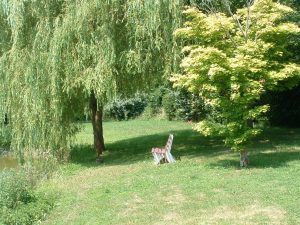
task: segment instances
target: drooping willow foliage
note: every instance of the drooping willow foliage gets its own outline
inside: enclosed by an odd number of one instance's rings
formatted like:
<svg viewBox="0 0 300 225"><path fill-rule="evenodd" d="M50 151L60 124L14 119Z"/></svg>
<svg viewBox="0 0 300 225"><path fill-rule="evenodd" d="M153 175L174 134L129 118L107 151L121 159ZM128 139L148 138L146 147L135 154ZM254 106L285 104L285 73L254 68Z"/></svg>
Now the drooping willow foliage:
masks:
<svg viewBox="0 0 300 225"><path fill-rule="evenodd" d="M0 0L0 7L0 118L3 122L4 114L8 115L12 134L12 148L18 155L21 160L26 156L31 156L42 153L48 152L60 158L64 157L69 148L70 139L75 132L74 118L81 112L87 104L89 95L92 91L100 104L104 104L114 98L118 94L127 95L139 89L144 89L150 87L177 68L178 52L173 40L173 31L180 26L182 8L184 4L184 0L83 0L79 1L59 0Z"/></svg>

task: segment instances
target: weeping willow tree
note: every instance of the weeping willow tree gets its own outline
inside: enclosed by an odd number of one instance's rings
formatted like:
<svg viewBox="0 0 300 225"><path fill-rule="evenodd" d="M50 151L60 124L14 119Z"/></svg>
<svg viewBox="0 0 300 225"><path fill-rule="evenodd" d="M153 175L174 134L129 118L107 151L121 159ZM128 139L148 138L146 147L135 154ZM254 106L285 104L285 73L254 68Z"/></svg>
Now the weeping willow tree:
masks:
<svg viewBox="0 0 300 225"><path fill-rule="evenodd" d="M0 119L6 114L9 118L12 135L11 147L18 155L22 163L26 157L33 157L47 152L61 159L65 157L69 149L71 137L78 131L74 120L78 114L83 112L85 107L90 108L94 134L94 143L98 159L104 149L104 145L102 125L102 113L103 105L115 98L118 94L128 95L140 89L146 89L158 82L165 76L176 69L178 55L172 34L174 30L180 26L183 0L89 0L75 1L57 0L47 1L25 0L0 0L0 72L1 76L0 97Z"/></svg>

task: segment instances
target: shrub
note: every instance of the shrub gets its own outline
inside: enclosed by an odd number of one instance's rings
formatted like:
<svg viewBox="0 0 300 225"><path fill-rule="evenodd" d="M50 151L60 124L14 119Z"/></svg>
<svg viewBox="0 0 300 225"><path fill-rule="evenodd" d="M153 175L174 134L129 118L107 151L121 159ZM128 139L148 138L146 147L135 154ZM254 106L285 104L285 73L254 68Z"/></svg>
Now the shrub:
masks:
<svg viewBox="0 0 300 225"><path fill-rule="evenodd" d="M19 203L28 203L31 199L31 194L32 188L30 184L23 173L17 172L14 170L4 170L4 171L0 173L0 207L2 208L4 207L12 209L16 208Z"/></svg>
<svg viewBox="0 0 300 225"><path fill-rule="evenodd" d="M31 224L40 219L44 217L45 213L53 207L54 199L52 196L47 195L43 193L38 193L34 191L34 187L31 182L23 172L14 170L5 170L0 173L0 224Z"/></svg>
<svg viewBox="0 0 300 225"><path fill-rule="evenodd" d="M170 91L165 94L164 95L162 99L162 104L166 115L168 120L172 120L176 118L176 97L177 97L175 92Z"/></svg>
<svg viewBox="0 0 300 225"><path fill-rule="evenodd" d="M148 105L150 110L149 111L150 115L154 116L159 112L161 107L162 107L162 103L163 97L166 91L166 88L164 86L160 86L152 91L148 94Z"/></svg>
<svg viewBox="0 0 300 225"><path fill-rule="evenodd" d="M177 113L177 117L183 120L188 121L199 121L205 117L206 113L203 100L200 97L188 92L184 90L179 90L175 98L176 100L176 108L178 108Z"/></svg>
<svg viewBox="0 0 300 225"><path fill-rule="evenodd" d="M168 89L163 97L162 104L162 105L169 120L176 119L188 121L198 121L205 116L205 111L203 101L198 97L194 95L183 90L173 90L169 89L169 91Z"/></svg>
<svg viewBox="0 0 300 225"><path fill-rule="evenodd" d="M205 115L204 105L202 100L198 97L186 91L182 90L174 90L169 88L165 86L160 86L147 95L143 94L137 94L134 98L124 99L118 99L110 104L107 105L104 109L104 114L106 119L126 120L136 118L142 114L142 118L148 119L153 118L157 118L161 119L163 117L169 120L175 119L189 121L187 120L198 121Z"/></svg>
<svg viewBox="0 0 300 225"><path fill-rule="evenodd" d="M105 118L109 118L119 120L126 120L135 118L141 114L144 110L147 104L146 95L142 94L136 94L133 98L125 99L118 99L110 104L109 104L104 108L104 112Z"/></svg>
<svg viewBox="0 0 300 225"><path fill-rule="evenodd" d="M58 167L58 163L57 158L50 153L48 152L44 152L40 154L36 157L36 158L28 160L27 161L23 166L22 169L26 176L33 186L37 184L38 182L42 180L47 179L56 171Z"/></svg>

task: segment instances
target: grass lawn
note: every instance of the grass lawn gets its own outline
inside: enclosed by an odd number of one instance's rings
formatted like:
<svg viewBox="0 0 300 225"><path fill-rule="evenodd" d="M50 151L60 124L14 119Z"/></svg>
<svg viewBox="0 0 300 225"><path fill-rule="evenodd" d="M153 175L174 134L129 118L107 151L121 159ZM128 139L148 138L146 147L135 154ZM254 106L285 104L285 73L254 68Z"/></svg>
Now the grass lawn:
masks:
<svg viewBox="0 0 300 225"><path fill-rule="evenodd" d="M136 120L123 122L104 122L105 138L107 149L104 155L104 164L95 164L95 154L91 146L92 142L92 129L90 124L84 124L84 128L79 135L71 153L71 162L61 167L58 175L40 187L43 191L56 190L59 195L56 206L43 224L138 224L163 224L229 224L300 224L300 130L278 129L270 129L260 137L249 147L250 153L250 167L246 169L238 169L239 160L237 153L233 153L223 146L221 140L201 136L192 130L191 125L183 122L153 121L145 121ZM174 164L166 164L155 167L150 151L151 147L164 145L170 132L174 133L174 145L172 151L178 161Z"/></svg>

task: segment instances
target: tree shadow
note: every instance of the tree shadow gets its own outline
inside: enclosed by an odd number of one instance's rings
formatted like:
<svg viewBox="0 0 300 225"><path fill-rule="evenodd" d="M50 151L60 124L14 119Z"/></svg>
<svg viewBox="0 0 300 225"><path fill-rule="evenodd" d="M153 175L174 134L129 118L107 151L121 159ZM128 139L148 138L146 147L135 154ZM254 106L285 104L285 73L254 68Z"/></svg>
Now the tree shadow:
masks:
<svg viewBox="0 0 300 225"><path fill-rule="evenodd" d="M111 143L106 144L107 149L104 153L104 164L97 164L95 161L95 152L92 145L79 145L73 146L70 156L70 161L73 163L88 167L107 165L123 165L146 161L152 159L151 151L152 147L163 147L166 143L169 133L159 133L161 134L142 136L136 138L132 138ZM209 138L201 136L198 132L190 130L173 131L174 137L173 145L172 149L172 153L177 159L183 156L193 157L204 156L210 157L218 154L226 149L223 145L222 140L217 138Z"/></svg>
<svg viewBox="0 0 300 225"><path fill-rule="evenodd" d="M96 163L95 158L95 152L92 145L78 145L73 147L70 156L71 163L79 164L85 167L91 167L111 165L125 165L152 160L151 147L161 147L165 145L169 134L165 132L154 135L141 136L136 138L132 138L111 143L106 144L107 149L104 154L104 163L100 164ZM255 168L278 167L287 166L290 161L300 160L300 129L269 129L257 138L248 147L250 154L250 164L249 168ZM239 161L238 154L230 151L224 146L221 138L211 138L201 136L197 131L190 130L173 131L174 137L172 152L176 159L183 157L194 158L201 157L212 158L216 158L215 162L208 164L209 167L239 168ZM220 157L225 159L216 160Z"/></svg>
<svg viewBox="0 0 300 225"><path fill-rule="evenodd" d="M254 140L251 145L248 146L249 154L250 161L249 168L268 168L289 167L289 162L296 161L300 161L300 129L292 129L274 128L270 128L261 135ZM236 160L232 159L222 159L208 165L211 167L238 168L238 157Z"/></svg>
<svg viewBox="0 0 300 225"><path fill-rule="evenodd" d="M284 152L260 153L252 154L250 156L250 163L248 167L249 168L271 168L286 167L290 166L287 164L292 161L300 161L300 152L294 152L286 151ZM209 164L209 167L214 168L222 167L223 168L234 168L239 169L238 158L236 160L232 159L217 160L219 161L212 163Z"/></svg>

